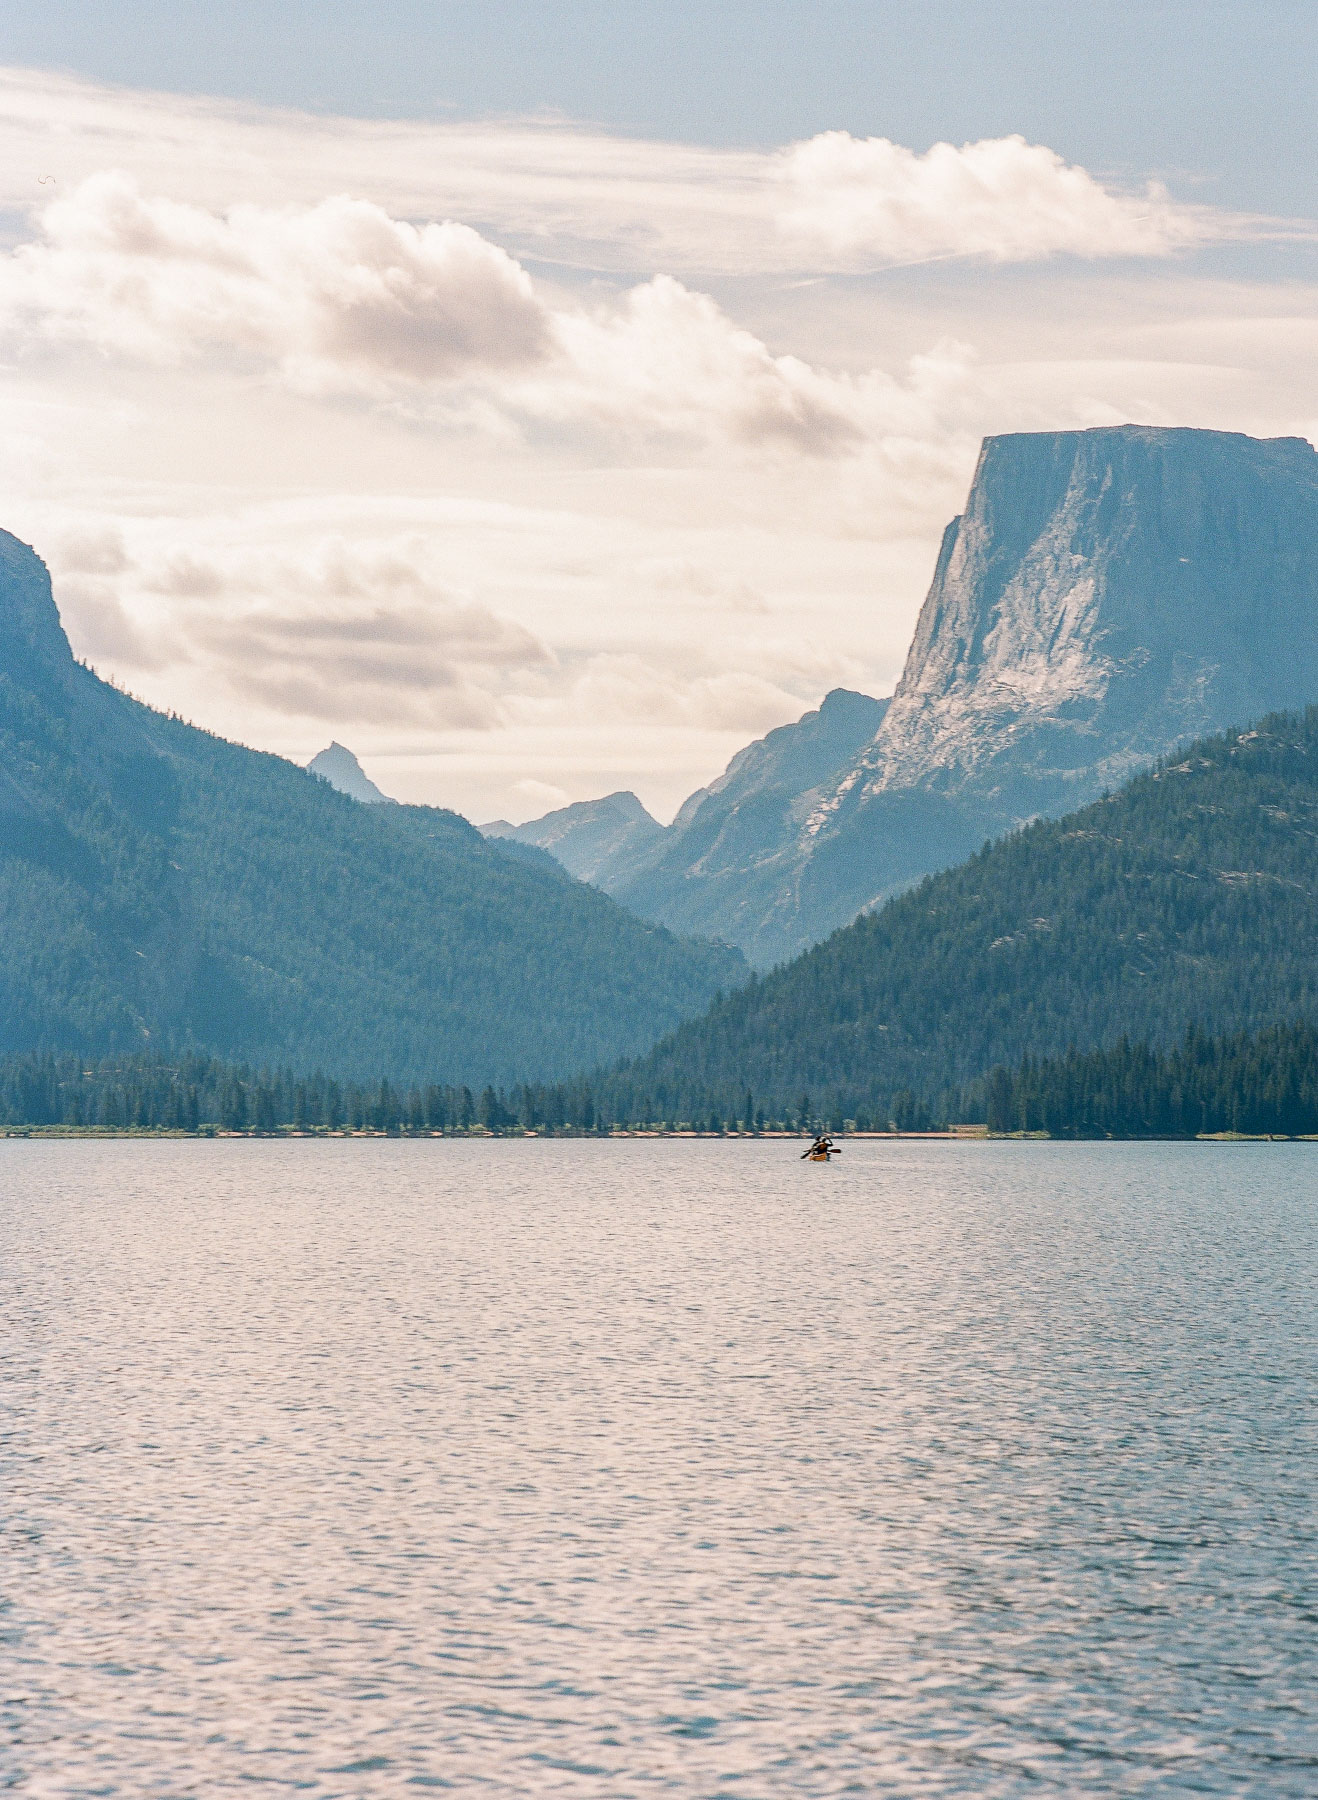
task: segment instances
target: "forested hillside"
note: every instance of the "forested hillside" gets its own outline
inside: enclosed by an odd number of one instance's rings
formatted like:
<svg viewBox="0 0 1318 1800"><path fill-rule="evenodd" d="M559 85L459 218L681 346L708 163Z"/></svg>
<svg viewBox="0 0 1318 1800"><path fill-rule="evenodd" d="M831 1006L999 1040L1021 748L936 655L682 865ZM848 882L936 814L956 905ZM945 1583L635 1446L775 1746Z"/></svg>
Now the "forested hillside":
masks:
<svg viewBox="0 0 1318 1800"><path fill-rule="evenodd" d="M292 764L221 740L131 700L74 662L58 621L44 568L27 547L0 533L0 1050L204 1049L226 1057L328 1068L340 1076L438 1077L472 1084L552 1077L642 1048L745 974L736 952L679 941L533 855L510 856L453 813L410 806L362 805Z"/></svg>
<svg viewBox="0 0 1318 1800"><path fill-rule="evenodd" d="M1214 1039L1194 1030L1169 1051L1123 1041L1113 1048L1038 1061L1029 1057L1014 1071L997 1067L983 1084L983 1110L993 1132L1042 1132L1061 1138L1192 1137L1203 1134L1318 1135L1318 1028L1309 1020Z"/></svg>
<svg viewBox="0 0 1318 1800"><path fill-rule="evenodd" d="M838 932L794 963L728 997L598 1089L610 1117L741 1117L747 1088L771 1116L792 1116L807 1093L822 1116L890 1118L902 1094L945 1118L960 1105L963 1089L996 1065L1113 1045L1123 1036L1167 1047L1192 1026L1218 1034L1318 1012L1318 708L1303 715L1273 715L1254 730L1203 740L1113 795L1060 820L1036 822Z"/></svg>

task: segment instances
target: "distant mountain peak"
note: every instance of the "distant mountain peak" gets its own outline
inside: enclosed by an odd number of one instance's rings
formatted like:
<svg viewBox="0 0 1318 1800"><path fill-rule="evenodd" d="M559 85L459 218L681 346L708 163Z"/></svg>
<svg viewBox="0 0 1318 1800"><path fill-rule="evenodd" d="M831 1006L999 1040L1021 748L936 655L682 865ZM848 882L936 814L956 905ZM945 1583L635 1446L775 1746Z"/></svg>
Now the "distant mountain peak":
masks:
<svg viewBox="0 0 1318 1800"><path fill-rule="evenodd" d="M628 861L662 835L663 830L634 793L621 789L595 800L572 803L517 827L501 819L479 827L486 838L508 840L546 851L577 879L603 886L603 875L621 860Z"/></svg>
<svg viewBox="0 0 1318 1800"><path fill-rule="evenodd" d="M366 776L354 754L335 740L328 747L317 754L307 765L308 772L326 781L337 790L360 802L368 804L395 804L391 797L386 795Z"/></svg>

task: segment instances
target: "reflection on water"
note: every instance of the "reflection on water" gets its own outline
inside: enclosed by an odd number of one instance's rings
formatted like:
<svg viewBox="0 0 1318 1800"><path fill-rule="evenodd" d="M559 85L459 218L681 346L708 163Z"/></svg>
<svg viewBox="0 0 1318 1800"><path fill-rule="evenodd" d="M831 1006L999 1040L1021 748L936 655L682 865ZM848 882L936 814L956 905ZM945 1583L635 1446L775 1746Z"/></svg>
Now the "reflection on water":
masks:
<svg viewBox="0 0 1318 1800"><path fill-rule="evenodd" d="M0 1784L30 1795L214 1796L252 1790L372 1797L445 1789L501 1795L1293 1795L1318 1793L1315 1327L1318 1147L857 1144L826 1168L801 1164L792 1143L29 1142L0 1143L3 1577Z"/></svg>

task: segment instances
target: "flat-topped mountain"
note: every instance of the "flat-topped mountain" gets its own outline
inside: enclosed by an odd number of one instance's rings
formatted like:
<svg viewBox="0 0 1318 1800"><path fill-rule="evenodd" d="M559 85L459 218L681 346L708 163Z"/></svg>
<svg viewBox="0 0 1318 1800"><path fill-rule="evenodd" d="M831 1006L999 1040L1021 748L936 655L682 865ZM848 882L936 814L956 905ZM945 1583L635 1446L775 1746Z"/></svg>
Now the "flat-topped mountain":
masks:
<svg viewBox="0 0 1318 1800"><path fill-rule="evenodd" d="M561 1073L640 1048L746 973L739 955L720 946L684 943L534 856L516 860L451 811L403 805L363 805L287 761L230 743L139 704L75 662L61 628L44 566L29 548L0 532L0 1050L70 1050L89 1055L196 1048L243 1060L322 1068L337 1076L445 1079L474 1084Z"/></svg>
<svg viewBox="0 0 1318 1800"><path fill-rule="evenodd" d="M881 730L827 805L915 784L990 789L1013 814L1053 810L1096 784L1113 786L1182 738L1277 707L1318 699L1318 455L1304 439L1253 440L1240 434L1129 427L1052 434L1016 434L986 440L965 513L949 525L904 672Z"/></svg>
<svg viewBox="0 0 1318 1800"><path fill-rule="evenodd" d="M794 926L783 948L799 948L933 868L948 866L988 837L1038 815L1054 815L1097 795L1194 735L1318 700L1318 455L1304 439L1255 440L1239 434L1128 426L1052 434L1014 434L985 441L965 513L948 527L901 681L876 736L810 815L796 847Z"/></svg>
<svg viewBox="0 0 1318 1800"><path fill-rule="evenodd" d="M1085 803L1190 737L1318 699L1318 455L1304 439L1255 440L1237 433L1125 426L1068 432L1006 435L985 440L964 513L948 526L903 674L890 705L833 694L818 713L742 752L719 782L693 796L638 869L604 870L599 882L646 916L735 942L761 968L788 958L932 870L950 866L1005 829ZM783 780L756 772L774 761L776 744L819 756Z"/></svg>

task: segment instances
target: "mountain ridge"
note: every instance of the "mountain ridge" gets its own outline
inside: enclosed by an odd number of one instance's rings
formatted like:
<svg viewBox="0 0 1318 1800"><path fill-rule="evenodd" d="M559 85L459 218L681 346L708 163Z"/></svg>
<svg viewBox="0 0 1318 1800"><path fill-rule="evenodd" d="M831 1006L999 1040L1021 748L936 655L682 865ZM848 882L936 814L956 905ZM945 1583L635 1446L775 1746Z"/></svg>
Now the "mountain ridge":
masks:
<svg viewBox="0 0 1318 1800"><path fill-rule="evenodd" d="M572 803L519 826L504 820L492 821L478 827L487 838L514 842L546 851L575 877L611 892L611 877L640 857L663 830L634 793L620 789L597 800Z"/></svg>
<svg viewBox="0 0 1318 1800"><path fill-rule="evenodd" d="M231 743L131 699L72 658L40 559L16 538L0 532L0 1049L79 1049L91 1054L153 1045L204 1049L234 1060L320 1065L341 1075L446 1078L478 1083L569 1072L593 1057L640 1049L675 1016L690 1015L745 974L735 951L683 942L560 872L509 857L456 814L428 807L361 805L289 761Z"/></svg>
<svg viewBox="0 0 1318 1800"><path fill-rule="evenodd" d="M654 821L632 793L618 793L557 810L519 827L498 820L480 827L487 836L533 844L557 856L572 873L599 886L643 917L663 920L679 932L736 942L739 919L756 901L740 893L730 910L723 901L728 887L747 883L754 895L757 875L772 882L772 855L794 841L813 795L875 733L888 701L837 688L798 720L773 730L736 753L720 776L688 796L667 828Z"/></svg>

